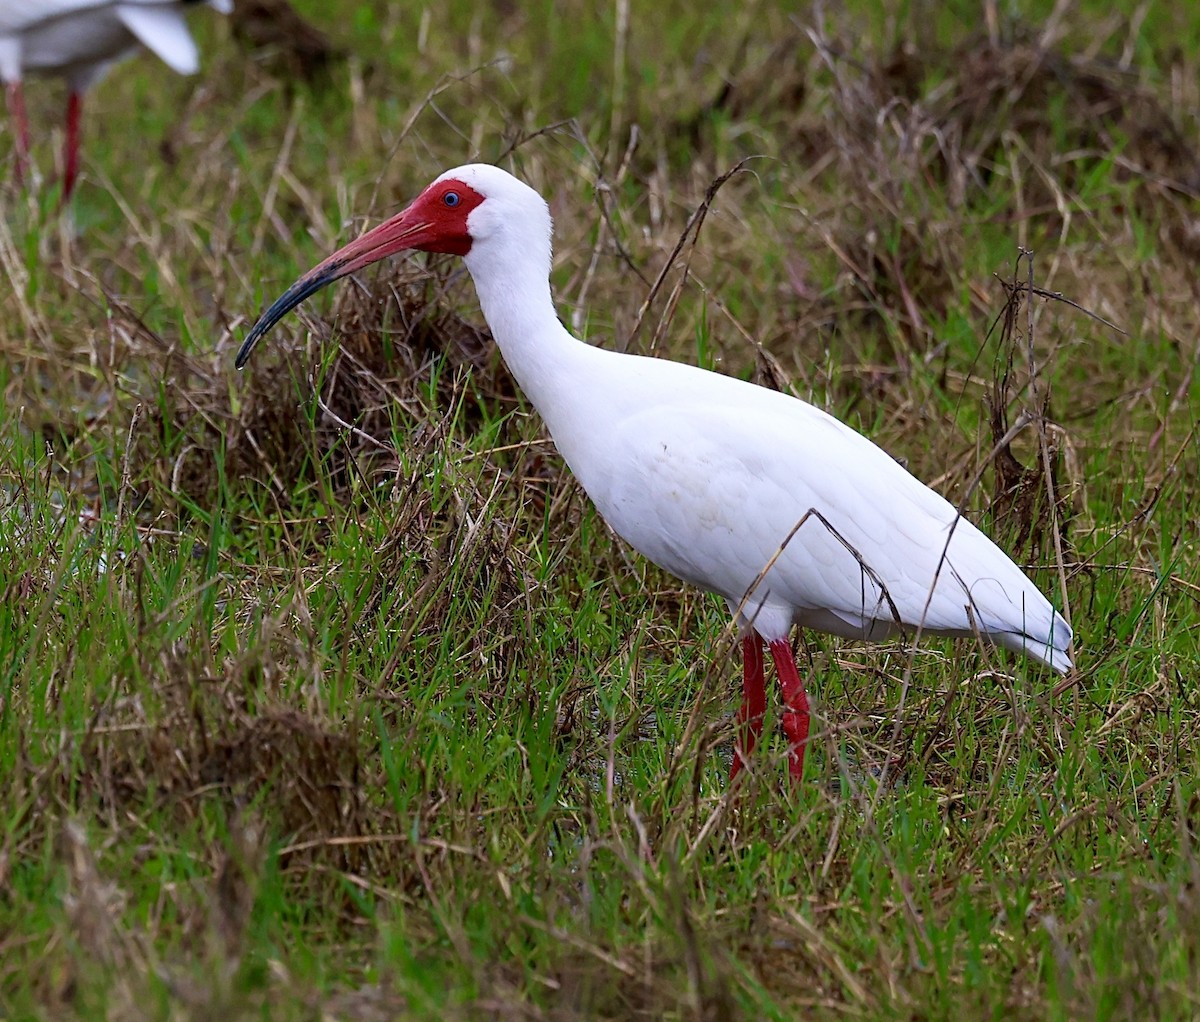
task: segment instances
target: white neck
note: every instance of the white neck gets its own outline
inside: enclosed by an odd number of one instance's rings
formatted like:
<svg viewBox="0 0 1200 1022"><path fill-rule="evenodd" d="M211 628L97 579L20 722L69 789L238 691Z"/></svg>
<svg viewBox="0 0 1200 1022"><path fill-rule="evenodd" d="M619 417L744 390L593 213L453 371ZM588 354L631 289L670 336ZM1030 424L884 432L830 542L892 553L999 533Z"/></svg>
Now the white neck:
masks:
<svg viewBox="0 0 1200 1022"><path fill-rule="evenodd" d="M558 320L549 285L550 255L548 242L542 247L525 239L508 237L489 239L487 243L474 247L465 260L474 280L482 311L507 365L525 395L544 418L554 434L561 409L568 396L567 382L592 350L569 333Z"/></svg>

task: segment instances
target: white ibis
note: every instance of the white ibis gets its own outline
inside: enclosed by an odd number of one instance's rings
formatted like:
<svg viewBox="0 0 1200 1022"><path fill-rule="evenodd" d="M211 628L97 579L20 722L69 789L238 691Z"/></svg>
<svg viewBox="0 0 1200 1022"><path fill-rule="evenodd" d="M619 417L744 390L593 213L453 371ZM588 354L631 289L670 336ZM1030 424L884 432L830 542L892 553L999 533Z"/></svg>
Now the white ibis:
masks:
<svg viewBox="0 0 1200 1022"><path fill-rule="evenodd" d="M0 0L0 78L4 80L15 145L17 178L22 181L29 164L30 140L22 84L25 74L57 75L65 78L69 89L64 150L63 201L71 195L77 177L83 92L101 76L108 66L142 44L180 74L194 74L198 68L198 53L185 21L186 10L204 4L228 15L232 9L232 0Z"/></svg>
<svg viewBox="0 0 1200 1022"><path fill-rule="evenodd" d="M544 420L559 451L608 524L630 545L674 575L724 597L742 633L745 684L732 775L746 765L761 733L765 708L763 641L768 645L780 679L791 776L801 779L809 727L809 705L788 638L794 624L844 637L873 640L894 634L975 637L1029 656L1063 674L1071 668L1071 628L1013 561L950 504L867 439L828 414L796 398L690 365L596 348L573 338L556 315L549 284L552 224L547 205L537 192L494 165L469 165L445 172L403 211L342 248L296 281L257 321L236 356L241 369L258 341L287 312L323 286L396 252L414 250L462 255L473 278L484 316L512 374Z"/></svg>

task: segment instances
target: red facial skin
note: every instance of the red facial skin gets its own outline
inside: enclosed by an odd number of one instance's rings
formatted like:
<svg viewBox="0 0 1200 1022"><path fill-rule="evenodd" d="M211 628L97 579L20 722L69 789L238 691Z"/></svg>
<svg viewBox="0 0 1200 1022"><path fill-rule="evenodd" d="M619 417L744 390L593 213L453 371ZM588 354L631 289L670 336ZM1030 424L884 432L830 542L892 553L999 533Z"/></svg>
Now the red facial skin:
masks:
<svg viewBox="0 0 1200 1022"><path fill-rule="evenodd" d="M470 250L472 241L467 224L469 214L484 201L484 196L462 181L448 178L431 185L406 209L345 246L299 278L260 318L246 338L236 357L236 368L243 368L257 342L288 312L306 298L329 283L400 251L416 250L465 256Z"/></svg>

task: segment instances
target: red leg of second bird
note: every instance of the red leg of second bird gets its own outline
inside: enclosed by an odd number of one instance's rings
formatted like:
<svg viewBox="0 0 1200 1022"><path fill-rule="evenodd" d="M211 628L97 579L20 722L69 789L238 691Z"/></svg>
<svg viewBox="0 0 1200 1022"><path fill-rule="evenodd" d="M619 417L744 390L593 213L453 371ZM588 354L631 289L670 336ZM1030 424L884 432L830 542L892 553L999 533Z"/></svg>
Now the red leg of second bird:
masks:
<svg viewBox="0 0 1200 1022"><path fill-rule="evenodd" d="M761 636L752 630L743 639L744 698L737 716L737 739L730 776L731 782L748 762L762 731L765 711L765 692L764 659Z"/></svg>
<svg viewBox="0 0 1200 1022"><path fill-rule="evenodd" d="M6 89L6 101L15 142L14 146L15 156L15 175L18 184L23 184L28 171L30 146L30 137L23 92L22 82L18 80L7 84Z"/></svg>
<svg viewBox="0 0 1200 1022"><path fill-rule="evenodd" d="M785 638L771 641L770 649L781 684L784 705L783 725L789 744L789 768L793 781L797 783L802 779L805 754L810 724L809 704L789 641Z"/></svg>
<svg viewBox="0 0 1200 1022"><path fill-rule="evenodd" d="M61 202L65 203L73 192L78 173L80 142L80 127L82 107L82 98L77 92L71 92L68 99L64 161L64 179Z"/></svg>

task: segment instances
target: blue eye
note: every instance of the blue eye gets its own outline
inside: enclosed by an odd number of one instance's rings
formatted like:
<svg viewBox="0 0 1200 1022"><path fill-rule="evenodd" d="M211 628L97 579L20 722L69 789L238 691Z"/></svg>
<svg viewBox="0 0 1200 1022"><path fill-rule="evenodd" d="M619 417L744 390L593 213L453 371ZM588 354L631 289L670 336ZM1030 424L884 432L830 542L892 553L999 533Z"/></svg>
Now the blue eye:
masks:
<svg viewBox="0 0 1200 1022"><path fill-rule="evenodd" d="M460 197L458 193L454 191L448 191L443 197L443 201L445 205L452 208L458 206L460 202Z"/></svg>

